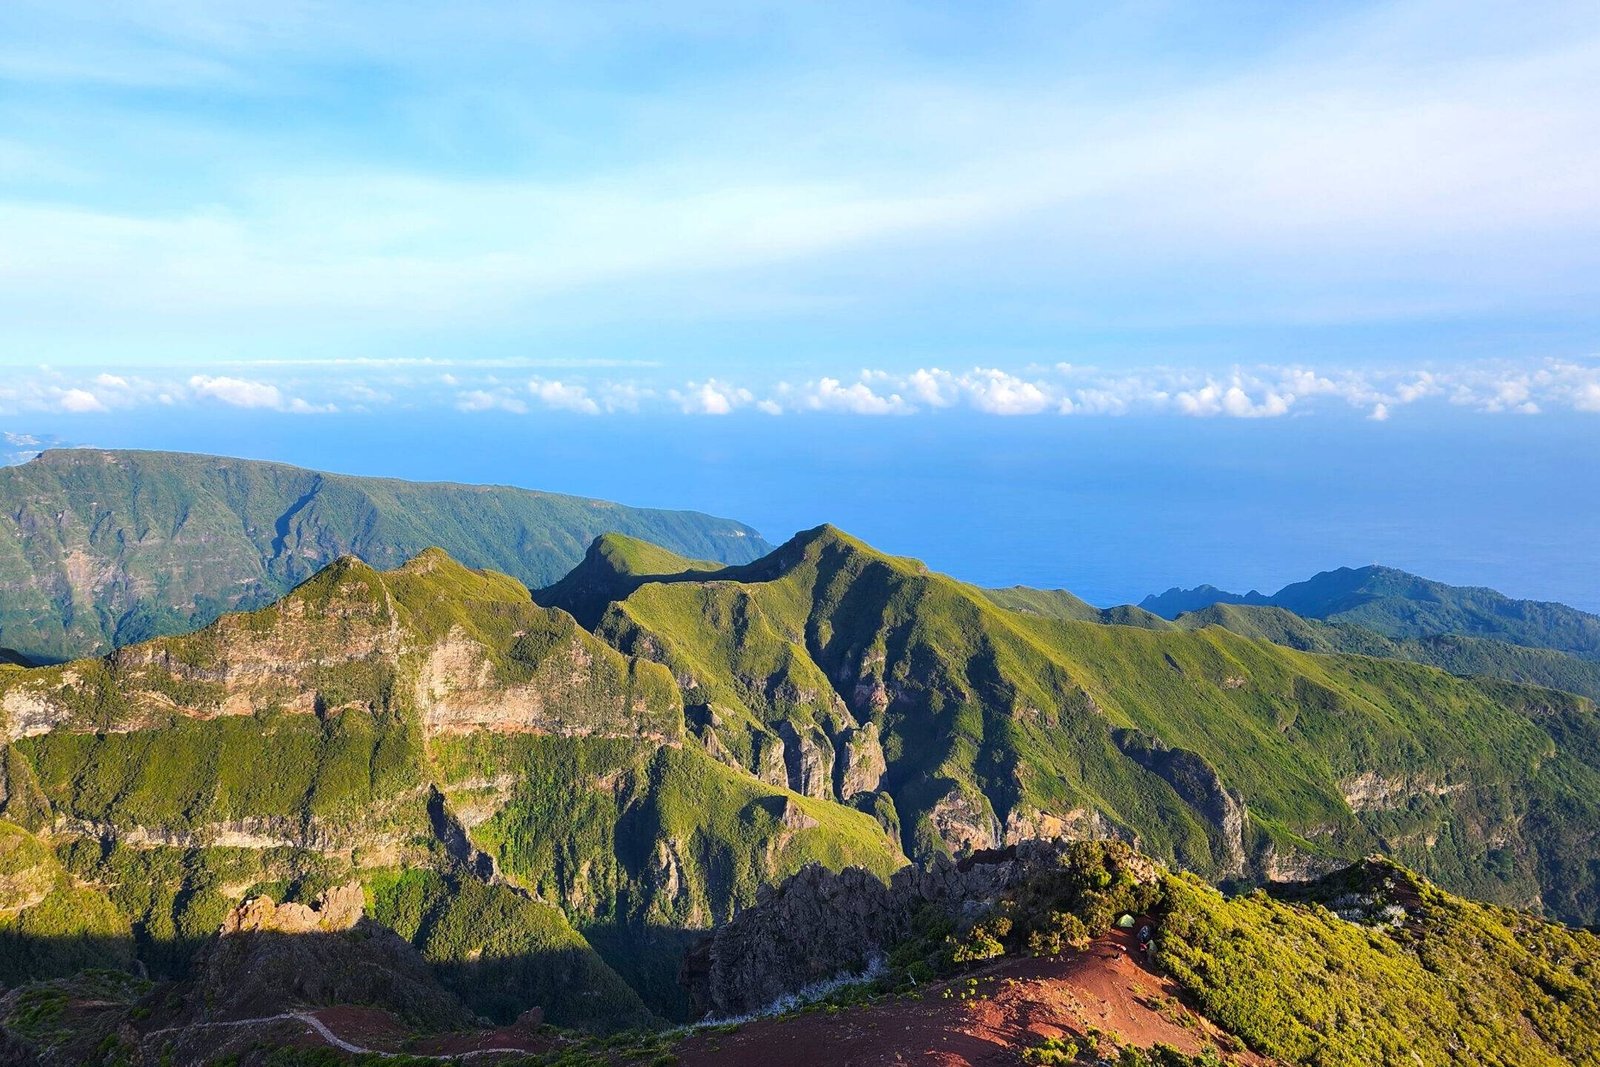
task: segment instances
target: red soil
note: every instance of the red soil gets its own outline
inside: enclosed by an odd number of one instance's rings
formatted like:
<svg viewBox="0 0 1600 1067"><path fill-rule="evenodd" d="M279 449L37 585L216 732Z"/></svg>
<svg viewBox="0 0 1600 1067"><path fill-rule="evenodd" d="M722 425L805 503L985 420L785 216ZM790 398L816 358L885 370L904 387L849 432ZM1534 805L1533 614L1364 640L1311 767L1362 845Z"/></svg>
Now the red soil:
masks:
<svg viewBox="0 0 1600 1067"><path fill-rule="evenodd" d="M701 1033L676 1049L683 1067L741 1067L759 1062L764 1067L813 1067L824 1063L841 1067L918 1064L954 1067L1019 1063L1021 1052L1051 1037L1079 1037L1094 1028L1124 1044L1148 1047L1161 1042L1193 1055L1208 1046L1223 1048L1222 1034L1210 1023L1181 1004L1177 987L1132 958L1138 947L1131 935L1119 932L1100 939L1083 952L1055 958L1005 960L989 968L928 989L920 998L895 1000L830 1013L824 1010L746 1024L732 1034ZM1269 1062L1251 1053L1223 1054L1228 1061L1258 1067ZM970 977L978 978L977 997L959 999Z"/></svg>

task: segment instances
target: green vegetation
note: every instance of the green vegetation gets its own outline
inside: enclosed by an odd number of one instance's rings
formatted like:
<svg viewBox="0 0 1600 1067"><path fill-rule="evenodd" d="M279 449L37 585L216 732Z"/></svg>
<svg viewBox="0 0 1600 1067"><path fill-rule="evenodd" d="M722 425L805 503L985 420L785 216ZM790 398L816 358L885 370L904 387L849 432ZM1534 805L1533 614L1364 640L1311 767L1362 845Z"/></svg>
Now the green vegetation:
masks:
<svg viewBox="0 0 1600 1067"><path fill-rule="evenodd" d="M582 936L572 928L560 909L507 888L434 871L416 869L377 876L368 885L373 917L411 941L440 971L445 985L476 1011L501 1023L511 1022L532 1004L542 1005L548 1018L567 1026L608 1030L645 1023L651 1017L636 993L596 956Z"/></svg>
<svg viewBox="0 0 1600 1067"><path fill-rule="evenodd" d="M1211 1018L1267 1055L1318 1067L1532 1065L1594 1064L1600 1060L1600 937L1550 924L1526 913L1478 904L1444 893L1396 865L1373 863L1319 888L1331 906L1358 910L1357 922L1340 918L1321 903L1279 901L1259 892L1229 899L1187 877L1168 877L1157 961L1184 985Z"/></svg>
<svg viewBox="0 0 1600 1067"><path fill-rule="evenodd" d="M101 891L74 883L45 844L21 827L0 820L0 987L34 978L64 977L86 968L127 966L131 960L128 922Z"/></svg>
<svg viewBox="0 0 1600 1067"><path fill-rule="evenodd" d="M1493 639L1520 646L1549 649L1591 660L1600 660L1600 617L1557 603L1515 600L1488 588L1450 586L1386 567L1371 566L1357 569L1340 568L1288 586L1269 597L1255 592L1241 596L1205 586L1192 590L1173 589L1159 596L1147 597L1139 606L1169 619L1217 604L1238 603L1282 608L1304 618L1354 625L1398 641L1450 635Z"/></svg>
<svg viewBox="0 0 1600 1067"><path fill-rule="evenodd" d="M695 557L732 562L751 560L770 547L748 526L695 513L636 509L587 499L502 487L414 483L319 473L278 464L175 453L58 449L20 466L0 468L0 577L9 594L0 606L0 644L33 659L62 660L196 627L231 609L255 607L281 595L342 554L354 554L381 568L394 567L435 544L472 566L492 567L534 587L552 583L579 561L591 540L609 530L645 537Z"/></svg>
<svg viewBox="0 0 1600 1067"><path fill-rule="evenodd" d="M1233 612L1233 626L1170 624L1134 610L1086 615L1063 593L977 590L822 527L747 565L698 564L628 537L600 537L574 574L534 597L514 578L464 567L436 549L386 573L346 557L270 606L88 661L0 672L0 816L0 935L63 955L12 954L17 978L140 959L155 977L178 977L230 908L253 893L306 903L331 886L362 880L378 920L397 929L475 1009L503 1020L538 1001L554 1020L603 1029L688 1011L676 972L686 943L807 863L862 866L886 878L907 856L958 853L1030 834L1136 838L1148 853L1214 880L1248 880L1298 865L1334 866L1380 850L1459 891L1502 902L1541 900L1551 914L1587 922L1600 916L1600 714L1582 697L1400 661L1286 646L1334 629L1263 609ZM1056 953L1083 943L1112 909L1156 906L1117 863L1083 854L1072 871L1020 894L986 921L960 929L926 915L895 967L913 977L1012 952ZM592 633L562 607L593 618Z"/></svg>
<svg viewBox="0 0 1600 1067"><path fill-rule="evenodd" d="M1354 656L1311 655L1210 627L1188 632L1167 624L1133 627L1063 618L1059 595L984 592L929 572L917 562L885 556L830 527L804 533L763 560L703 577L688 573L635 582L598 620L596 632L624 651L663 662L683 686L692 730L706 747L756 775L798 785L793 750L807 741L834 765L834 799L844 799L837 755L854 724L871 723L881 740L888 771L882 783L910 856L985 846L1010 833L1136 834L1151 853L1213 878L1248 876L1285 862L1338 863L1375 850L1389 851L1458 889L1505 902L1542 895L1554 913L1580 920L1600 914L1594 875L1561 857L1595 855L1591 836L1600 823L1592 782L1600 749L1580 742L1592 734L1593 705L1575 696L1486 680L1465 680L1419 665Z"/></svg>
<svg viewBox="0 0 1600 1067"><path fill-rule="evenodd" d="M1216 625L1242 635L1302 650L1326 654L1346 653L1411 661L1434 666L1459 676L1482 676L1558 689L1600 700L1600 662L1544 648L1531 648L1497 639L1445 634L1396 639L1363 626L1345 622L1326 622L1301 617L1281 607L1218 604L1179 616L1170 626L1193 629Z"/></svg>

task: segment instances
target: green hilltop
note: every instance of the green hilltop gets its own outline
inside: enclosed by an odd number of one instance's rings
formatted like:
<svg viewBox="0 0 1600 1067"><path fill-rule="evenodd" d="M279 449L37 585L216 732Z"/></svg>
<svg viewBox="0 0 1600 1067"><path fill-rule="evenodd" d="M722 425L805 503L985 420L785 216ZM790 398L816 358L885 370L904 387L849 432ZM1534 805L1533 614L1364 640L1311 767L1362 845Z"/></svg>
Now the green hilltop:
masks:
<svg viewBox="0 0 1600 1067"><path fill-rule="evenodd" d="M469 565L497 569L532 587L552 583L579 561L588 542L608 530L641 536L692 556L727 562L747 562L770 548L755 531L739 523L690 512L638 509L590 499L504 487L411 482L323 473L275 463L177 453L76 449L47 451L27 464L0 468L0 644L34 660L59 661L201 626L225 611L253 608L272 601L337 557L351 553L380 568L392 568L435 544Z"/></svg>
<svg viewBox="0 0 1600 1067"><path fill-rule="evenodd" d="M1174 589L1141 601L1140 607L1169 619L1219 603L1282 608L1304 618L1357 626L1395 640L1422 639L1444 635L1493 639L1520 646L1546 649L1588 660L1600 660L1600 617L1559 603L1514 599L1488 588L1453 586L1384 566L1326 571L1303 582L1290 584L1269 597L1256 592L1240 595L1205 586L1190 590Z"/></svg>

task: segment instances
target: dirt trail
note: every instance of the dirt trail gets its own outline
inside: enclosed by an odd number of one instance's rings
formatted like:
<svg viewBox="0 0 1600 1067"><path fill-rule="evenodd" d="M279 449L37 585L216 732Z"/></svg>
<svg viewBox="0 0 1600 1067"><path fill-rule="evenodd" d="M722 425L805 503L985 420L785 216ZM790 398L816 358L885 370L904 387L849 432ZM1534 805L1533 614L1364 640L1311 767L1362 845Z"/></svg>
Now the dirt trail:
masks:
<svg viewBox="0 0 1600 1067"><path fill-rule="evenodd" d="M287 1012L244 1019L197 1023L152 1030L143 1035L145 1041L173 1033L193 1034L211 1028L261 1028L284 1022L295 1022L304 1026L325 1045L352 1054L396 1055L454 1061L489 1055L522 1055L546 1050L552 1044L548 1040L506 1028L496 1030L445 1035L424 1039L403 1051L397 1047L408 1036L405 1028L386 1012L367 1008L342 1006L333 1008Z"/></svg>
<svg viewBox="0 0 1600 1067"><path fill-rule="evenodd" d="M1120 933L1100 939L1083 952L1058 958L1005 960L989 969L929 988L919 999L903 999L832 1013L819 1011L747 1024L732 1034L700 1033L677 1048L682 1067L736 1067L759 1062L765 1067L813 1067L820 1063L849 1067L926 1064L938 1067L972 1067L1018 1063L1021 1051L1052 1037L1072 1037L1096 1029L1124 1043L1147 1047L1163 1042L1193 1055L1209 1046L1223 1049L1222 1036L1211 1024L1182 1005L1174 984L1146 969L1129 954L1136 949L1132 936ZM1250 1067L1262 1067L1269 1062L1250 1053L1224 1054L1226 1060ZM969 977L979 978L976 998L959 999Z"/></svg>

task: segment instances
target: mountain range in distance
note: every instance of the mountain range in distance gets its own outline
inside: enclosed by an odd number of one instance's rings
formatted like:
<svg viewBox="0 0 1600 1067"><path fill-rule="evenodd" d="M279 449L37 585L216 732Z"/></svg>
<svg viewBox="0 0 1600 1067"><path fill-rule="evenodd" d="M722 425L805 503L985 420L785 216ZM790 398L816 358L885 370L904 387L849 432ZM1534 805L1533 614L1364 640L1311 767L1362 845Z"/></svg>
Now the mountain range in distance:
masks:
<svg viewBox="0 0 1600 1067"><path fill-rule="evenodd" d="M304 1039L305 1016L427 1050L466 1031L565 1062L627 1063L577 1037L749 1009L879 964L873 1013L910 998L967 1002L989 964L1017 989L1142 1005L1115 1041L1178 1043L1167 1064L1404 1062L1408 1035L1431 1063L1571 1063L1600 1031L1600 943L1574 927L1600 924L1600 689L1584 642L1596 617L1384 572L1331 571L1285 602L1098 609L1061 590L979 589L823 525L772 548L737 522L511 491L375 482L206 457L48 452L28 478L1 483L8 522L28 524L7 556L20 584L79 566L59 629L40 625L60 603L36 600L1 633L88 644L70 659L27 644L0 667L0 984L0 1062L204 1062L223 1045L251 1064ZM1151 917L1162 974L1090 961L1118 947L1110 915L1128 910ZM640 1038L639 1061L727 1063L716 1038ZM517 564L516 574L428 546L393 560L435 520L458 547ZM654 538L602 530L557 564L592 513L655 527ZM80 1034L123 1056L85 1061ZM262 515L285 540L256 541Z"/></svg>
<svg viewBox="0 0 1600 1067"><path fill-rule="evenodd" d="M470 565L496 568L533 587L554 582L576 563L592 539L611 530L644 537L696 558L738 563L759 557L772 547L744 524L695 513L632 508L597 500L506 487L413 482L322 473L275 463L176 453L53 448L24 464L0 468L0 645L34 661L60 661L204 625L225 611L258 607L282 595L343 554L355 554L378 567L395 567L428 547L439 546Z"/></svg>

